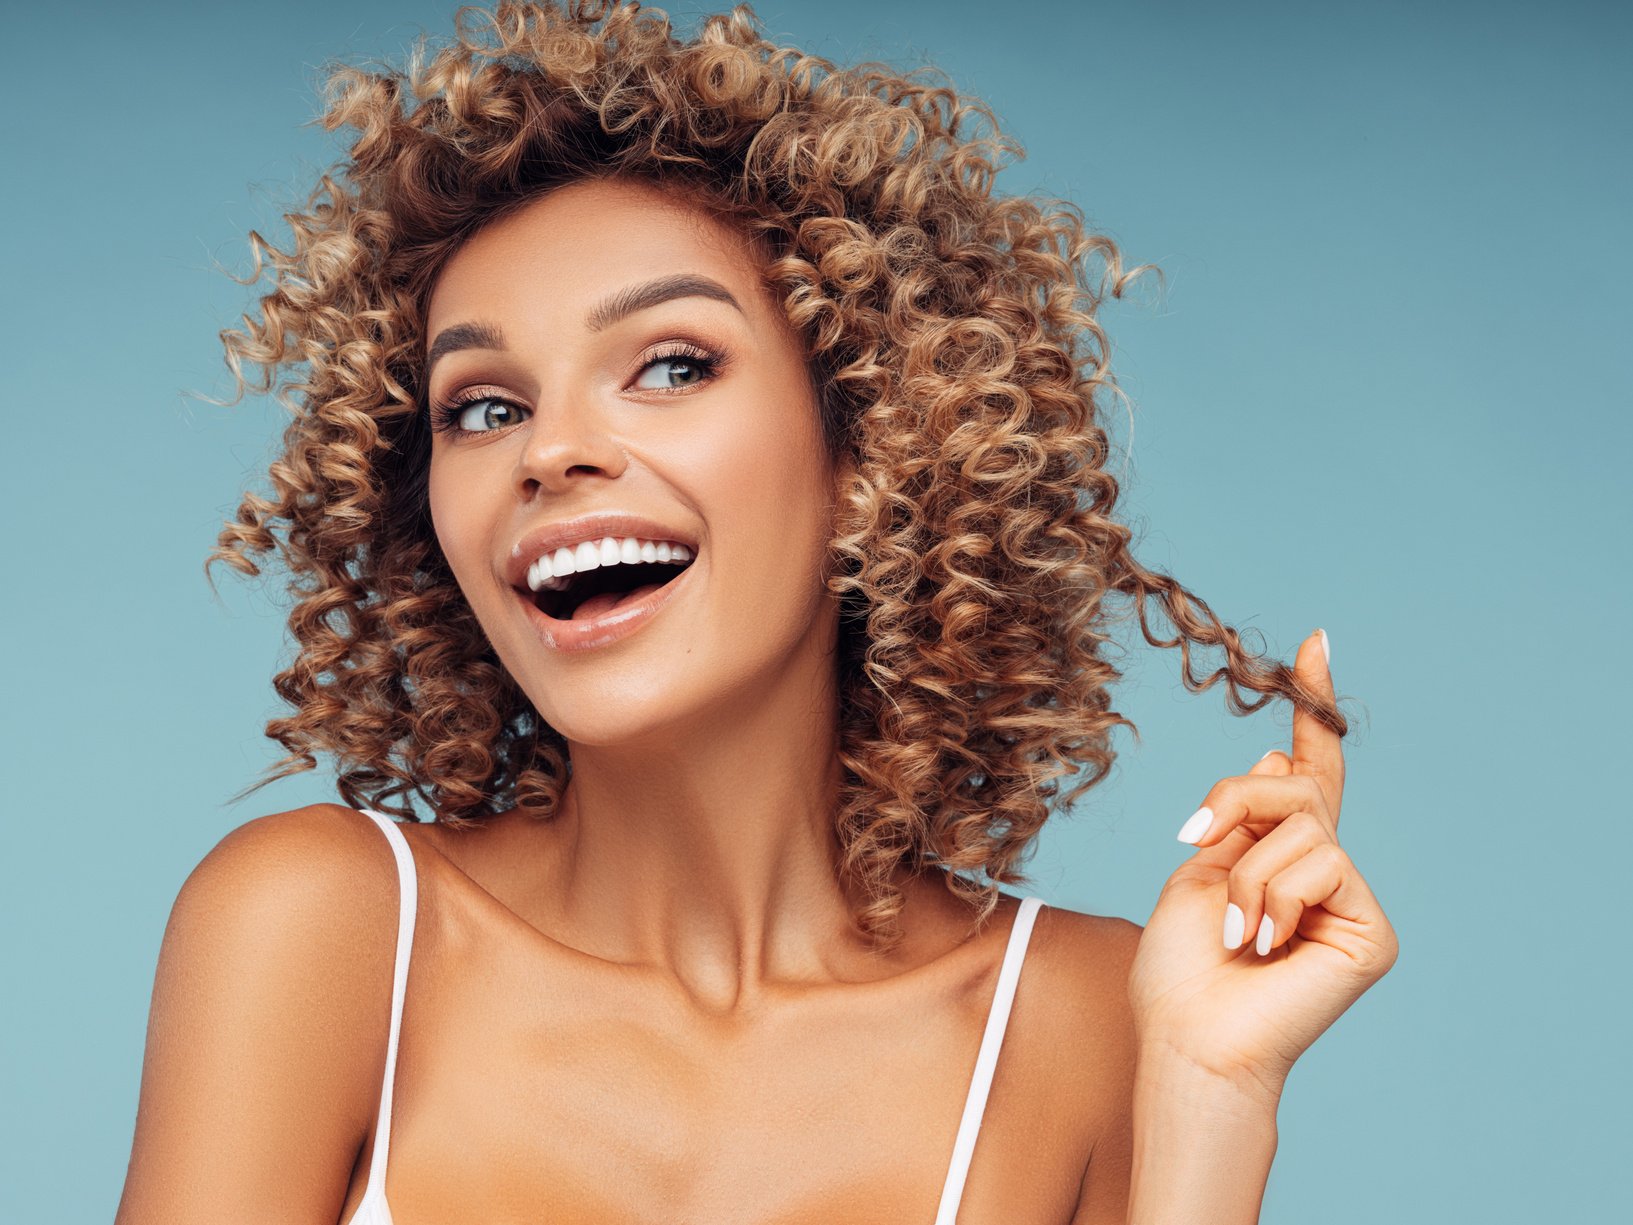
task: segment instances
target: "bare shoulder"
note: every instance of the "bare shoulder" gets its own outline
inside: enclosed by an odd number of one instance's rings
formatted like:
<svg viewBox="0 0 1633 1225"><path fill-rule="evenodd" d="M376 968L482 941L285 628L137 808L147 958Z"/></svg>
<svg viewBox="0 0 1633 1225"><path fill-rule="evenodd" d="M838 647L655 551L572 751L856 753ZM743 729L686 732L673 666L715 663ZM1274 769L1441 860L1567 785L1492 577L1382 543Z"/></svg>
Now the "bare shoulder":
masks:
<svg viewBox="0 0 1633 1225"><path fill-rule="evenodd" d="M219 953L246 953L255 961L278 957L285 951L299 958L299 971L330 978L375 964L383 950L389 963L395 938L399 886L395 858L385 836L368 816L339 804L316 804L254 818L226 833L187 876L173 908L165 940L205 941ZM233 940L252 943L250 950L230 947Z"/></svg>
<svg viewBox="0 0 1633 1225"><path fill-rule="evenodd" d="M1085 913L1046 905L1036 918L1028 969L1045 980L1047 989L1035 993L1047 1000L1046 1011L1060 1028L1094 1035L1096 1049L1122 1041L1130 1018L1126 983L1143 928L1124 918Z"/></svg>
<svg viewBox="0 0 1633 1225"><path fill-rule="evenodd" d="M378 827L359 811L336 804L316 804L251 819L226 833L187 876L173 906L165 938L168 951L204 950L256 963L262 972L278 969L330 979L374 965L383 950L389 963L395 938L399 888L394 854ZM297 959L298 965L276 966L285 955Z"/></svg>
<svg viewBox="0 0 1633 1225"><path fill-rule="evenodd" d="M1087 1155L1074 1225L1097 1225L1125 1220L1132 1163L1132 1105L1137 1042L1127 988L1129 973L1144 928L1126 919L1047 906L1039 915L1033 939L1038 942L1042 1024L1055 1051L1070 1054L1053 1061L1060 1091L1068 1100L1067 1108L1079 1118L1085 1137Z"/></svg>
<svg viewBox="0 0 1633 1225"><path fill-rule="evenodd" d="M1091 914L1051 905L1041 908L1032 938L1049 951L1048 958L1053 968L1090 991L1097 991L1106 975L1116 977L1124 987L1143 929L1140 925L1121 917Z"/></svg>
<svg viewBox="0 0 1633 1225"><path fill-rule="evenodd" d="M319 878L331 871L366 870L371 861L386 871L381 876L395 878L391 851L376 823L359 811L336 803L319 803L253 818L227 832L201 862L194 875L202 871L255 872L297 865L304 869L315 869Z"/></svg>
<svg viewBox="0 0 1633 1225"><path fill-rule="evenodd" d="M337 1215L351 1168L372 1117L387 1039L398 910L396 863L386 838L367 816L339 805L321 804L259 817L228 831L187 876L171 909L155 976L134 1141L118 1222L218 1220L261 1221L275 1204L287 1220Z"/></svg>

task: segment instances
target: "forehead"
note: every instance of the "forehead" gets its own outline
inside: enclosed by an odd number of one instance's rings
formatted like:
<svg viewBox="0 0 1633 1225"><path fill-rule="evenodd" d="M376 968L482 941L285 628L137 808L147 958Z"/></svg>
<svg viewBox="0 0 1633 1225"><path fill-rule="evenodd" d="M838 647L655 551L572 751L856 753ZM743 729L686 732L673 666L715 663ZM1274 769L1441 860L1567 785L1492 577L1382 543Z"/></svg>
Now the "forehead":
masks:
<svg viewBox="0 0 1633 1225"><path fill-rule="evenodd" d="M666 192L647 184L594 181L560 187L477 231L448 258L437 278L428 306L428 332L434 334L439 324L478 313L487 319L520 312L582 318L591 303L632 282L672 273L702 273L724 283L751 312L761 303L761 262L743 234L679 192Z"/></svg>

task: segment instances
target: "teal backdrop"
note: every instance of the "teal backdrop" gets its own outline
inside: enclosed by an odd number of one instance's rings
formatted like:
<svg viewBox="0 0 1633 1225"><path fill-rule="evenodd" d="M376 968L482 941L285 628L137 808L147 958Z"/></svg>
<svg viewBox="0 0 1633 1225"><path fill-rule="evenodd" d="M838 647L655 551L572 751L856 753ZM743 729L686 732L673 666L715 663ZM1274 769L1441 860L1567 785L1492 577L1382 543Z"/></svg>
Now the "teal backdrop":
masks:
<svg viewBox="0 0 1633 1225"><path fill-rule="evenodd" d="M845 62L934 63L988 103L1028 150L999 188L1064 196L1166 279L1105 314L1130 409L1112 415L1141 551L1285 657L1317 625L1329 630L1336 682L1353 718L1343 838L1401 935L1399 964L1320 1039L1290 1077L1264 1223L1632 1221L1626 792L1630 496L1633 160L1629 6L1585 3L959 3L766 0L756 8L771 35ZM258 815L335 795L321 772L228 803L277 753L260 728L280 708L268 682L284 653L282 598L221 576L216 599L200 565L242 488L259 483L283 419L265 399L221 409L189 395L229 389L216 337L253 299L225 274L248 268L247 231L284 232L279 217L341 148L314 125L320 64L400 56L418 31L446 32L453 6L424 0L8 6L3 209L5 632L5 1028L0 1219L104 1223L112 1218L129 1156L152 975L168 910L187 873L229 829ZM1211 784L1289 740L1284 707L1233 718L1218 691L1188 695L1173 654L1132 644L1118 706L1137 723L1110 778L1047 830L1033 865L1036 890L1057 904L1144 921L1166 876L1189 852L1174 834ZM687 30L703 8L670 9Z"/></svg>

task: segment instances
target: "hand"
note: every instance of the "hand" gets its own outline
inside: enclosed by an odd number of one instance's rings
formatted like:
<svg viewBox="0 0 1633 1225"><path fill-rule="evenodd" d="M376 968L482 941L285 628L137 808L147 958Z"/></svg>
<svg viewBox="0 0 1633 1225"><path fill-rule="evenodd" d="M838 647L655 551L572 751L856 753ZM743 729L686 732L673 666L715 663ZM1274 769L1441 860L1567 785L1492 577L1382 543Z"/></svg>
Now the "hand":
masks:
<svg viewBox="0 0 1633 1225"><path fill-rule="evenodd" d="M1169 876L1144 931L1130 972L1129 989L1142 1051L1162 1050L1251 1092L1276 1099L1296 1058L1394 964L1398 949L1396 935L1365 881L1338 843L1337 830L1344 780L1341 738L1308 713L1294 709L1291 755L1270 752L1245 775L1221 779L1207 794L1195 825L1207 825L1195 843L1201 848ZM1293 669L1314 690L1333 697L1323 632L1303 641Z"/></svg>

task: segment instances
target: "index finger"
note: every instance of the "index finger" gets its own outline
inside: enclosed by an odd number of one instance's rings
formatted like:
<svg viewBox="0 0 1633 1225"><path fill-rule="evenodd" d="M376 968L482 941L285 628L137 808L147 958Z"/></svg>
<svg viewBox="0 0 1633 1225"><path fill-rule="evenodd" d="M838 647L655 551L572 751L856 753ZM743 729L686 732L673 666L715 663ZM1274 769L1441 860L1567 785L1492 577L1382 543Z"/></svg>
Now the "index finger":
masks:
<svg viewBox="0 0 1633 1225"><path fill-rule="evenodd" d="M1344 761L1340 736L1321 723L1313 714L1295 706L1292 723L1292 773L1315 776L1326 798L1335 824L1339 817L1344 781ZM1330 671L1330 651L1325 630L1318 629L1301 643L1292 668L1306 687L1332 701L1336 699Z"/></svg>

